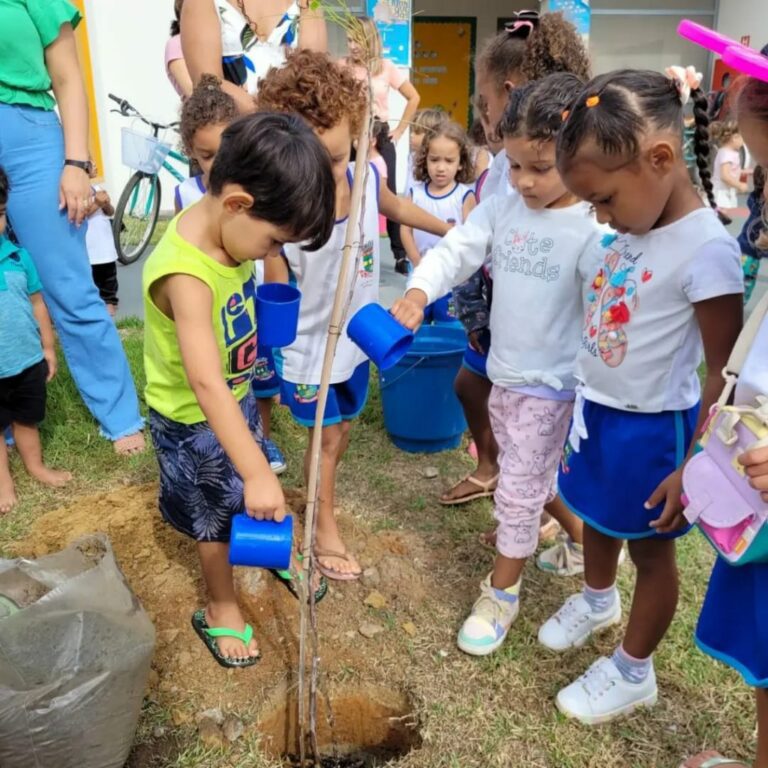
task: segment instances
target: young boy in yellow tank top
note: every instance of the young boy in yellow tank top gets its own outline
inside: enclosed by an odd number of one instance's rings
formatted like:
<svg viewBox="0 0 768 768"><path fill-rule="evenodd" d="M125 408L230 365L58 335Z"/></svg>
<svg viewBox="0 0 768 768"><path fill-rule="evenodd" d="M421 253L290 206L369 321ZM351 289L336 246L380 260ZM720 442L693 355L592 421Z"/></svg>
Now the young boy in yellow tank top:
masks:
<svg viewBox="0 0 768 768"><path fill-rule="evenodd" d="M209 191L202 200L175 219L144 267L146 397L153 441L156 447L161 477L159 505L165 521L196 541L209 601L206 607L193 614L193 626L216 660L224 667L245 667L255 664L260 654L250 626L244 621L236 599L228 551L232 516L244 510L253 518L280 521L286 515L283 492L260 447L263 435L250 385L256 350L254 261L278 255L285 242L307 241L316 250L330 237L334 222L335 188L327 151L300 118L262 113L241 118L226 130L210 175Z"/></svg>

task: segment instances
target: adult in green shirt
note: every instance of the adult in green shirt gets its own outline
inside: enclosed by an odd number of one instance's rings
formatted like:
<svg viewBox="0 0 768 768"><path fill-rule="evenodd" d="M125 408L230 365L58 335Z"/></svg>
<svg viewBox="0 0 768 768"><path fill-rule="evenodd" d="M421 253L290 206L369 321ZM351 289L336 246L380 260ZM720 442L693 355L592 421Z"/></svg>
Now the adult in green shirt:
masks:
<svg viewBox="0 0 768 768"><path fill-rule="evenodd" d="M43 284L43 291L71 372L84 401L100 425L102 435L113 441L119 454L143 451L144 441L137 397L121 341L93 282L85 245L85 220L92 196L89 173L87 100L78 61L74 31L82 17L68 0L0 0L0 162L10 181L8 215L20 244L31 255Z"/></svg>

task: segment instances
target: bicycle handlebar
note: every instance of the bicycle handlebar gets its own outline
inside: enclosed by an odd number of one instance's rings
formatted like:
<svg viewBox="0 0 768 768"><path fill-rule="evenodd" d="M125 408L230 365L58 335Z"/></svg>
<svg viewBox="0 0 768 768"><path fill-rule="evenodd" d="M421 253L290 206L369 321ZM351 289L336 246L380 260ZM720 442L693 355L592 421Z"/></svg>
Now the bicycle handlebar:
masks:
<svg viewBox="0 0 768 768"><path fill-rule="evenodd" d="M155 131L164 130L177 127L180 123L176 122L166 124L162 124L151 121L146 118L132 105L127 101L109 92L108 98L118 104L120 114L124 116L133 116L137 117L143 122Z"/></svg>

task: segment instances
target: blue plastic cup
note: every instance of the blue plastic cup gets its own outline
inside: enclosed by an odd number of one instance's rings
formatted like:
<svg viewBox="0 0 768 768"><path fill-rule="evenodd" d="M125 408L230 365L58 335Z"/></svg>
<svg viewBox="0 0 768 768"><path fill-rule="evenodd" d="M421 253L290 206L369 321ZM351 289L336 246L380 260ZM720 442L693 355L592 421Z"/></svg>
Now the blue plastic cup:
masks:
<svg viewBox="0 0 768 768"><path fill-rule="evenodd" d="M287 284L279 283L267 283L258 286L257 291L256 313L259 343L267 347L280 348L291 345L295 340L297 335L301 294L299 290Z"/></svg>
<svg viewBox="0 0 768 768"><path fill-rule="evenodd" d="M256 520L243 513L233 516L229 554L229 560L232 565L287 570L290 566L293 541L293 517L288 514L282 522Z"/></svg>
<svg viewBox="0 0 768 768"><path fill-rule="evenodd" d="M402 325L386 310L378 304L370 303L359 310L351 319L348 325L347 333L350 338L383 372L396 365L407 352L414 340L414 333Z"/></svg>

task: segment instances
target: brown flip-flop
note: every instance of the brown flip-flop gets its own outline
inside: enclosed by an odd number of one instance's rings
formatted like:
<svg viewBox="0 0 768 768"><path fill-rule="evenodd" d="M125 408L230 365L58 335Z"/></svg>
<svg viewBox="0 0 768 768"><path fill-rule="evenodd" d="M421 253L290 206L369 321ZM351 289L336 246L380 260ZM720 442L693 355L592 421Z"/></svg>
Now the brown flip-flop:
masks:
<svg viewBox="0 0 768 768"><path fill-rule="evenodd" d="M463 483L467 482L475 486L479 489L477 492L471 492L463 496L451 499L439 498L439 503L444 506L451 506L464 504L477 499L492 497L494 494L498 484L499 474L495 476L487 481L481 481L469 474L464 478L453 486L451 491Z"/></svg>
<svg viewBox="0 0 768 768"><path fill-rule="evenodd" d="M315 560L318 569L322 575L329 579L337 581L355 581L360 579L362 575L362 570L347 573L341 572L335 569L322 565L319 558L326 557L331 557L350 562L351 558L348 552L339 552L331 550L321 550L315 546L314 553Z"/></svg>

